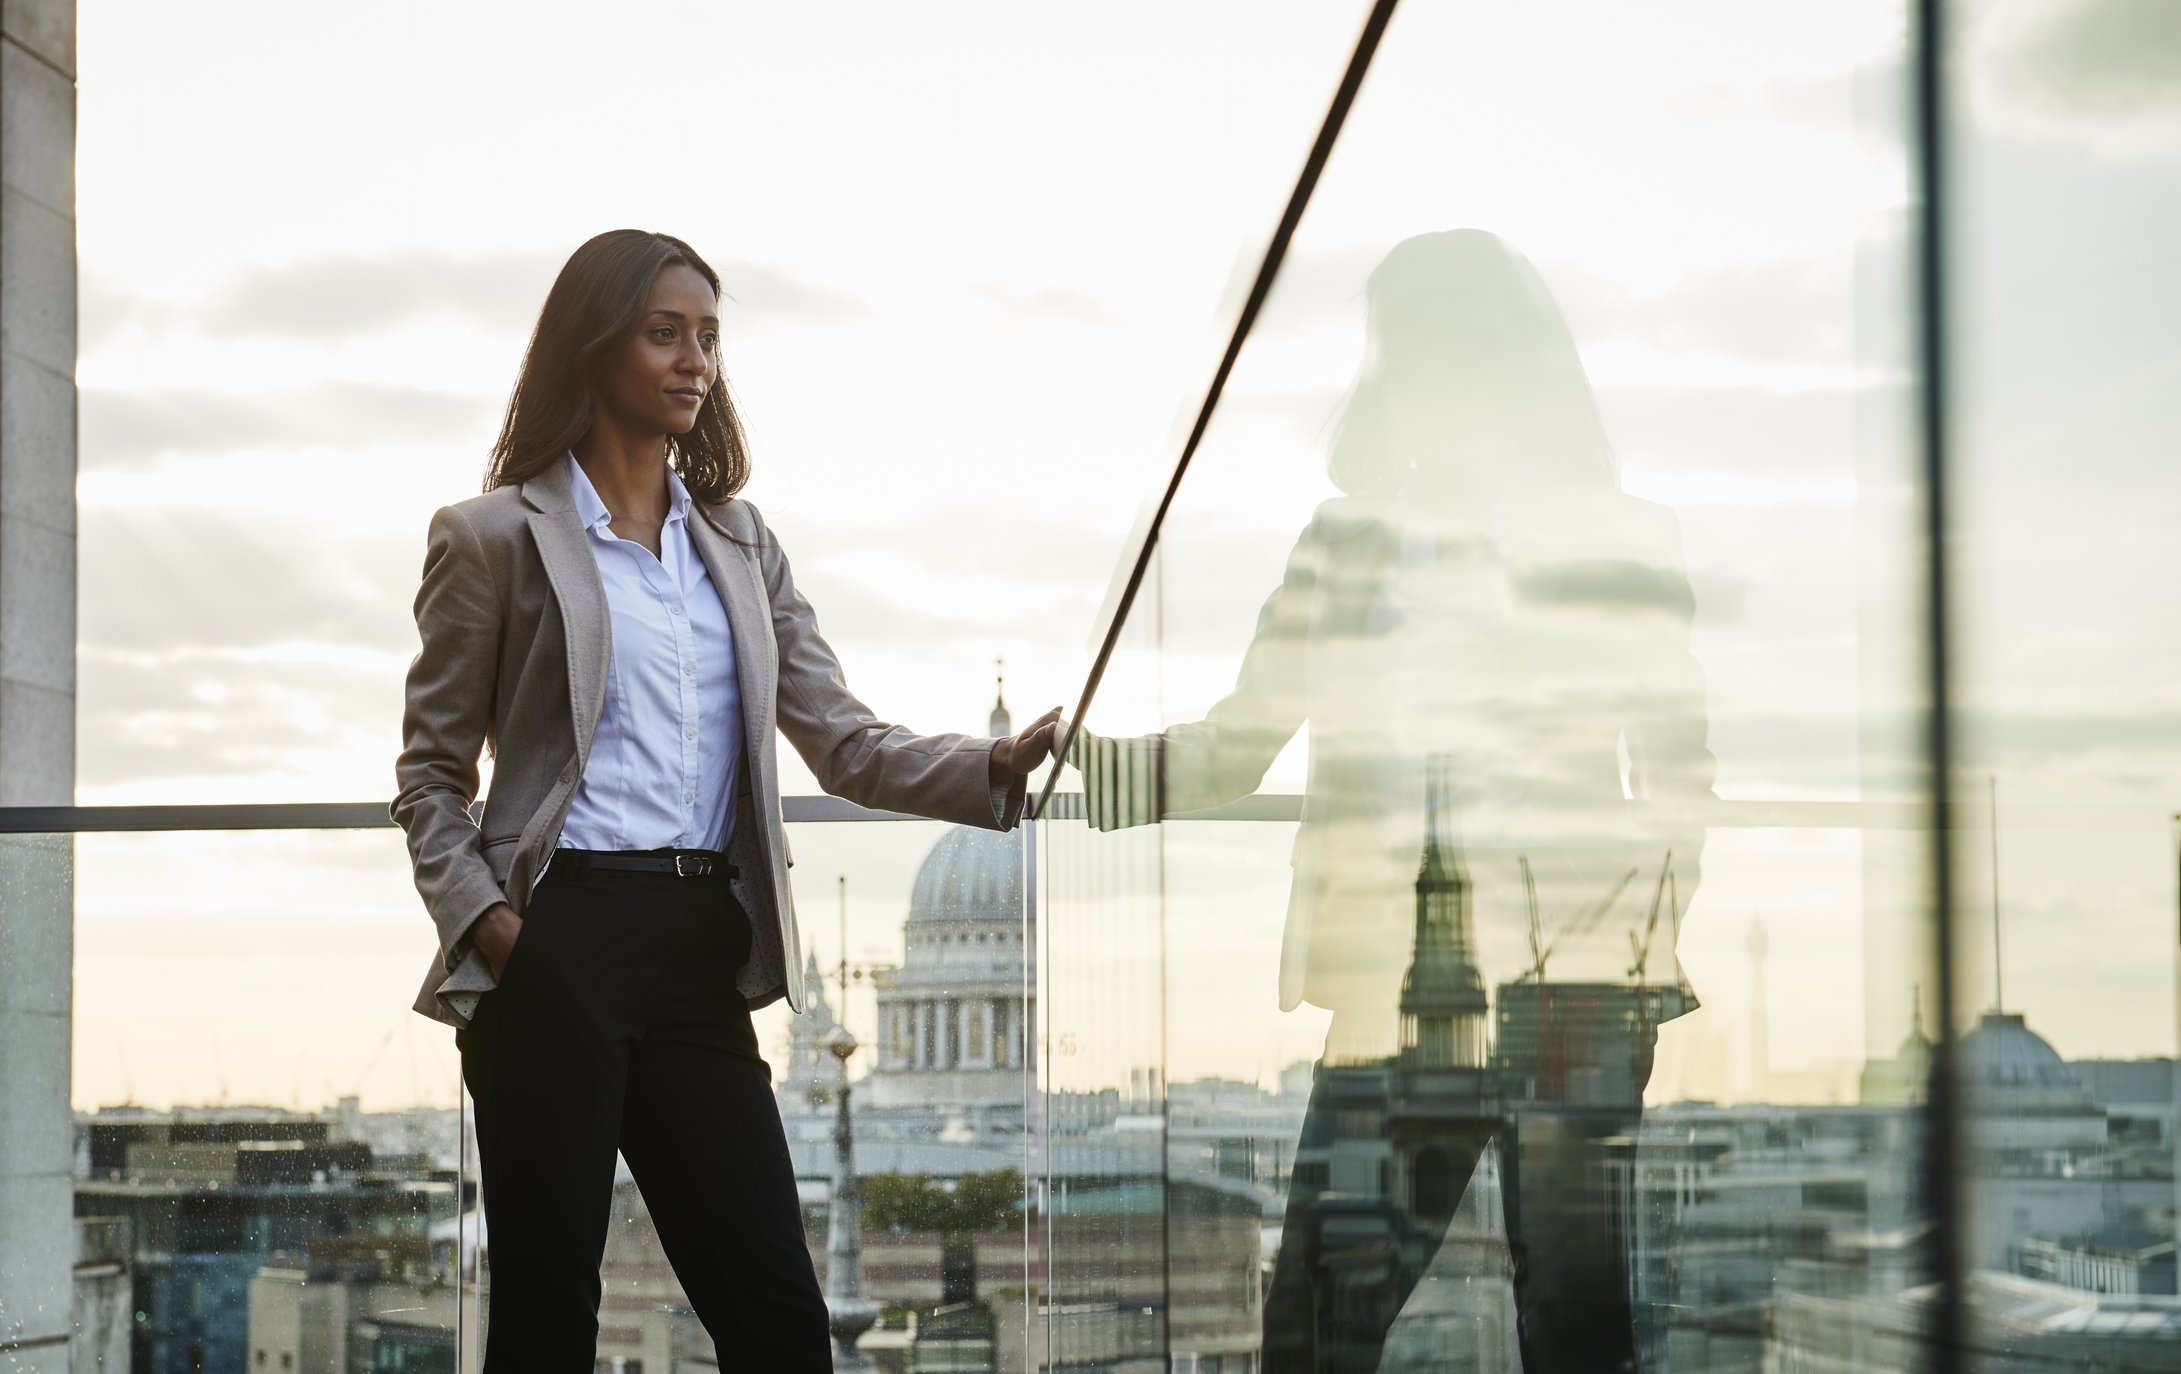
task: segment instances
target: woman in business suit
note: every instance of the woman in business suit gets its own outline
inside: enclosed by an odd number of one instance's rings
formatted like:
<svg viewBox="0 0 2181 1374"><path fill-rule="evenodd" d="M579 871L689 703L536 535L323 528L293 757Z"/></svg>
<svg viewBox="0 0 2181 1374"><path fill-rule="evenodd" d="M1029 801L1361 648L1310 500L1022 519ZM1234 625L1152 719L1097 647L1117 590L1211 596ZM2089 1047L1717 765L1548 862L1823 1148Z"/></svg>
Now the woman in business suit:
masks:
<svg viewBox="0 0 2181 1374"><path fill-rule="evenodd" d="M474 1099L492 1264L487 1374L588 1374L594 1364L602 1255L617 1151L628 1160L683 1289L714 1340L752 1369L829 1371L825 1309L805 1247L792 1169L748 1013L778 997L803 1008L802 955L790 900L774 748L775 729L785 733L828 791L870 806L1002 830L1020 819L1025 777L1048 755L1057 708L1008 740L918 734L880 721L851 693L777 542L739 492L750 469L742 431L719 369L719 276L683 241L625 229L590 239L567 262L546 299L493 453L485 493L435 513L416 614L422 648L409 671L394 817L407 833L418 887L440 937L415 1010L456 1026L464 1079ZM490 794L473 820L481 750L495 759Z"/></svg>

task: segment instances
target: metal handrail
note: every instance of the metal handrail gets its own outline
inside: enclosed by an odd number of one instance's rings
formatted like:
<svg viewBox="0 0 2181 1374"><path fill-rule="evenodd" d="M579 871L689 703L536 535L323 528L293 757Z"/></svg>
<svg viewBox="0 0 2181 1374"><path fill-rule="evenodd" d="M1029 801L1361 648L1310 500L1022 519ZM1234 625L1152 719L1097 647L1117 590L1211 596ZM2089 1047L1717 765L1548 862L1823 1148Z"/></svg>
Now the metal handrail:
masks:
<svg viewBox="0 0 2181 1374"><path fill-rule="evenodd" d="M381 829L393 827L383 802L114 806L0 807L0 834ZM1854 801L1731 799L1686 806L1687 820L1711 829L1811 829L1928 831L1933 820L1929 801ZM2068 832L2167 832L2181 821L2156 805L2058 804L2006 805L2004 823L2009 829ZM1263 793L1204 810L1169 812L1161 820L1295 822L1303 818L1304 797L1294 793ZM837 797L815 793L782 798L783 819L792 824L922 820L911 814L865 808ZM1050 820L1082 820L1085 813L1080 792L1051 793L1043 817ZM1979 804L1956 801L1952 820L1961 829L1986 828L1989 813Z"/></svg>
<svg viewBox="0 0 2181 1374"><path fill-rule="evenodd" d="M243 830L342 830L392 828L387 802L331 802L319 803L201 804L96 806L0 807L0 834L37 834ZM818 823L925 820L907 813L870 809L835 796L816 794L783 797L783 816L788 823Z"/></svg>

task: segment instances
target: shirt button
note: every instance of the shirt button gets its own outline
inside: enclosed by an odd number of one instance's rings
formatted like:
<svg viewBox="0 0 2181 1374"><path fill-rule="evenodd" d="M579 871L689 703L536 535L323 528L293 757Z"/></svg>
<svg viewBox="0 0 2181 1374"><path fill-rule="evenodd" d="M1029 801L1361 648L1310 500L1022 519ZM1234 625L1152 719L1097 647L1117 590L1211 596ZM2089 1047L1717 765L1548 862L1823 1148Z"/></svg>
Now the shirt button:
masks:
<svg viewBox="0 0 2181 1374"><path fill-rule="evenodd" d="M685 662L683 666L683 671L686 676L693 676L695 672L695 666L693 662Z"/></svg>
<svg viewBox="0 0 2181 1374"><path fill-rule="evenodd" d="M692 804L694 800L694 796L693 792L685 792L682 799L685 804Z"/></svg>
<svg viewBox="0 0 2181 1374"><path fill-rule="evenodd" d="M698 732L693 728L685 730L685 739L689 741L696 741Z"/></svg>
<svg viewBox="0 0 2181 1374"><path fill-rule="evenodd" d="M669 605L670 614L678 615L682 613L683 607L678 603L674 603Z"/></svg>

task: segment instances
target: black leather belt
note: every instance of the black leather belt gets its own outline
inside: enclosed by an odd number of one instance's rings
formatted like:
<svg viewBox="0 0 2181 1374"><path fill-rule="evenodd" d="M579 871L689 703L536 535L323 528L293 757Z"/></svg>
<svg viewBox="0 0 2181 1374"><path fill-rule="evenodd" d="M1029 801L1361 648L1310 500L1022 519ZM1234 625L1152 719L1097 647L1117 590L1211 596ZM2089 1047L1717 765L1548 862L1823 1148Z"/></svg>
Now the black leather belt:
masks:
<svg viewBox="0 0 2181 1374"><path fill-rule="evenodd" d="M554 869L566 864L568 873L578 875L589 872L626 872L668 875L683 878L711 878L732 879L739 876L739 869L718 851L691 849L660 849L645 851L610 851L561 848L555 850L550 864Z"/></svg>

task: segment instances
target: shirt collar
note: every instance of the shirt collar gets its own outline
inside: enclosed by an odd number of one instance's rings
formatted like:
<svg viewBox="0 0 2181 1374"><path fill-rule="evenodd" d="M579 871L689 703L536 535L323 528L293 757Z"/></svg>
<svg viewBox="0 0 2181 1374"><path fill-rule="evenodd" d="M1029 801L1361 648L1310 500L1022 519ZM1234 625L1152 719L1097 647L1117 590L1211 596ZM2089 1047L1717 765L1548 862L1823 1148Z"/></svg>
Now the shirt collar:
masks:
<svg viewBox="0 0 2181 1374"><path fill-rule="evenodd" d="M610 533L611 514L572 451L567 456L571 494L579 520L586 530ZM665 518L667 523L686 522L693 499L682 479L669 467L667 473L669 508Z"/></svg>

